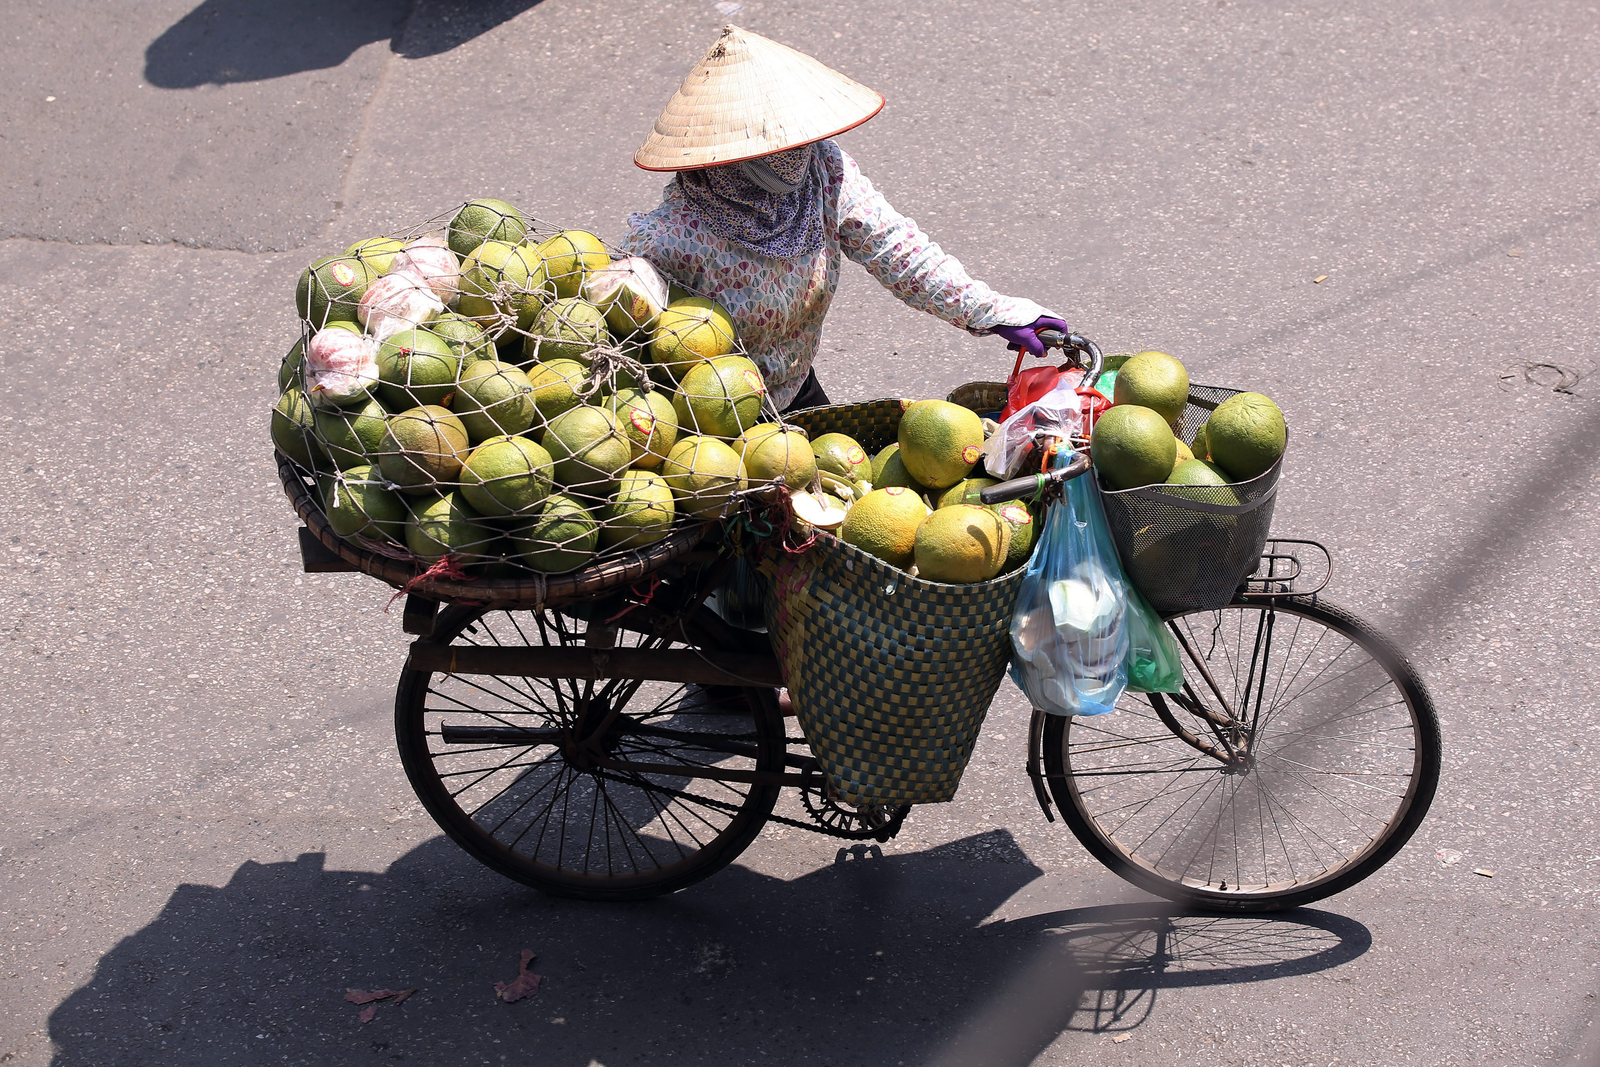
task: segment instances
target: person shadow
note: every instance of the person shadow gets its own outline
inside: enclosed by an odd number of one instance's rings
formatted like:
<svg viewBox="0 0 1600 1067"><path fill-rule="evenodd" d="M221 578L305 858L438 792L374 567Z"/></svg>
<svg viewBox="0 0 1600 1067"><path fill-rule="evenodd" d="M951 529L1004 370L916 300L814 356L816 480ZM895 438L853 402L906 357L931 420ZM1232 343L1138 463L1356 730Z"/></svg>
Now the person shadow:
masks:
<svg viewBox="0 0 1600 1067"><path fill-rule="evenodd" d="M145 52L145 80L152 86L169 89L257 81L341 65L364 45L390 39L392 51L407 58L421 58L446 52L491 30L536 5L541 0L343 0L335 5L315 0L204 0L150 43Z"/></svg>
<svg viewBox="0 0 1600 1067"><path fill-rule="evenodd" d="M56 1067L262 1063L538 1063L543 1067L591 1067L667 1059L680 1063L1026 1065L1068 1029L1108 1032L1135 1028L1154 1013L1160 991L1186 986L1248 983L1330 969L1359 956L1371 945L1367 928L1349 919L1307 908L1265 917L1199 914L1161 903L1100 905L990 920L1005 902L1042 874L1002 829L913 853L885 856L876 844L841 847L833 864L788 881L736 865L681 893L636 905L598 904L544 897L481 869L442 836L422 843L383 872L331 869L319 852L281 863L244 862L225 886L182 885L150 923L109 950L88 982L56 1007L49 1020ZM516 1004L500 1001L494 985L516 979L522 949L533 950L540 989ZM370 1023L345 993L415 990L405 1002L379 1001Z"/></svg>

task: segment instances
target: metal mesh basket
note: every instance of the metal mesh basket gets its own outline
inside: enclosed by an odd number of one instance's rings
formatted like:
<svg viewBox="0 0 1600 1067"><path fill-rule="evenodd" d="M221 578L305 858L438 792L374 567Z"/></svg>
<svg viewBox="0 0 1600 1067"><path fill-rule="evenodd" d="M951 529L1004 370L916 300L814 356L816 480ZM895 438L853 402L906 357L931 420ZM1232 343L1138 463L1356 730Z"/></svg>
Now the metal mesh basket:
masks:
<svg viewBox="0 0 1600 1067"><path fill-rule="evenodd" d="M1251 480L1218 487L1154 485L1125 490L1100 489L1107 519L1126 573L1155 609L1166 616L1193 610L1216 610L1229 602L1238 588L1256 568L1268 537L1282 462L1281 456L1271 469ZM1179 436L1188 444L1218 405L1240 390L1192 384Z"/></svg>

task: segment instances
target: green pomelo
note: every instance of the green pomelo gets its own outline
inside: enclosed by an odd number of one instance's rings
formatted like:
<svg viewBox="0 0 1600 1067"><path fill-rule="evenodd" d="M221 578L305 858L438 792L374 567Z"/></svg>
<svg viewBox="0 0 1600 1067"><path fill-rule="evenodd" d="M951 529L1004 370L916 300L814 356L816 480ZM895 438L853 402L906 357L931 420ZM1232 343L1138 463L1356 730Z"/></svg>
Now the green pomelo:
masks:
<svg viewBox="0 0 1600 1067"><path fill-rule="evenodd" d="M452 491L415 502L405 528L405 544L414 555L429 563L436 562L447 554L464 563L481 562L489 557L498 539L498 531L484 521L459 492Z"/></svg>
<svg viewBox="0 0 1600 1067"><path fill-rule="evenodd" d="M756 365L746 357L729 355L696 364L684 373L673 403L680 425L688 431L730 440L736 438L745 430L756 425L766 394L765 384Z"/></svg>
<svg viewBox="0 0 1600 1067"><path fill-rule="evenodd" d="M1115 405L1142 406L1155 411L1172 426L1180 422L1187 404L1190 384L1186 369L1180 361L1160 351L1144 351L1129 358L1121 367L1114 383L1113 393Z"/></svg>
<svg viewBox="0 0 1600 1067"><path fill-rule="evenodd" d="M735 451L739 453L742 461L746 461L751 447L768 437L784 431L784 427L777 423L759 423L745 429L731 443Z"/></svg>
<svg viewBox="0 0 1600 1067"><path fill-rule="evenodd" d="M846 518L838 533L840 539L898 568L906 568L912 562L919 528L929 517L930 509L915 491L901 486L872 490L850 507Z"/></svg>
<svg viewBox="0 0 1600 1067"><path fill-rule="evenodd" d="M335 533L344 538L360 536L404 543L406 522L411 514L403 498L389 489L372 466L361 465L342 472L320 476L319 481L325 514Z"/></svg>
<svg viewBox="0 0 1600 1067"><path fill-rule="evenodd" d="M677 440L680 428L673 405L662 390L654 389L647 392L633 387L625 387L605 399L603 405L615 415L619 427L628 438L633 458L632 465L641 470L654 470L660 467Z"/></svg>
<svg viewBox="0 0 1600 1067"><path fill-rule="evenodd" d="M1167 481L1168 492L1203 502L1232 506L1240 502L1231 489L1225 488L1231 480L1226 471L1214 464L1203 460L1191 459L1176 463ZM1169 487L1198 487L1189 490Z"/></svg>
<svg viewBox="0 0 1600 1067"><path fill-rule="evenodd" d="M600 545L605 548L637 549L656 543L669 533L676 511L673 491L662 476L651 471L627 471L621 478L618 489L601 513Z"/></svg>
<svg viewBox="0 0 1600 1067"><path fill-rule="evenodd" d="M535 410L534 427L542 429L558 416L582 403L582 399L577 391L585 382L587 368L573 360L556 360L549 363L533 362L524 367L532 387Z"/></svg>
<svg viewBox="0 0 1600 1067"><path fill-rule="evenodd" d="M899 454L907 470L916 481L930 489L947 490L968 476L979 457L984 440L982 420L976 413L962 406L943 400L922 400L911 404L904 411L898 429Z"/></svg>
<svg viewBox="0 0 1600 1067"><path fill-rule="evenodd" d="M917 529L914 555L919 577L928 581L959 584L986 581L995 577L1007 560L1011 529L992 509L976 505L959 504L937 510Z"/></svg>
<svg viewBox="0 0 1600 1067"><path fill-rule="evenodd" d="M731 318L723 308L708 298L689 297L669 304L658 317L650 345L650 359L663 368L677 381L697 362L729 354L735 345L735 330Z"/></svg>
<svg viewBox="0 0 1600 1067"><path fill-rule="evenodd" d="M405 249L405 243L399 239L384 237L375 237L353 243L345 252L346 256L358 258L368 265L375 277L386 274L391 268L395 257Z"/></svg>
<svg viewBox="0 0 1600 1067"><path fill-rule="evenodd" d="M492 341L479 324L457 312L447 312L427 322L427 330L442 338L450 347L464 367L477 360L495 358L496 351Z"/></svg>
<svg viewBox="0 0 1600 1067"><path fill-rule="evenodd" d="M674 494L680 511L698 518L720 518L730 509L732 494L745 488L746 473L738 454L726 443L707 436L688 436L677 442L662 466L661 472Z"/></svg>
<svg viewBox="0 0 1600 1067"><path fill-rule="evenodd" d="M490 438L477 445L466 459L460 474L461 491L467 501L479 512L489 517L501 517L530 512L548 496L552 487L552 457L542 446L522 436L499 436Z"/></svg>
<svg viewBox="0 0 1600 1067"><path fill-rule="evenodd" d="M1006 557L999 573L1007 573L1027 563L1031 556L1039 527L1030 510L1019 503L1011 502L991 507L998 517L1009 527L1010 535Z"/></svg>
<svg viewBox="0 0 1600 1067"><path fill-rule="evenodd" d="M301 376L304 360L305 343L302 339L295 342L280 364L278 375L278 386L281 395L291 384L298 387L303 386Z"/></svg>
<svg viewBox="0 0 1600 1067"><path fill-rule="evenodd" d="M978 493L983 489L999 484L997 479L985 477L965 478L939 496L936 507L942 508L958 504L982 504Z"/></svg>
<svg viewBox="0 0 1600 1067"><path fill-rule="evenodd" d="M314 409L297 386L291 386L281 394L272 412L270 430L272 439L278 450L301 467L309 469L317 465L315 461L324 458L323 448L315 433Z"/></svg>
<svg viewBox="0 0 1600 1067"><path fill-rule="evenodd" d="M378 397L390 411L399 411L422 405L449 406L456 390L460 361L444 339L425 329L413 328L395 334L380 344L377 358L379 374Z"/></svg>
<svg viewBox="0 0 1600 1067"><path fill-rule="evenodd" d="M801 489L809 485L818 472L815 457L805 433L797 431L787 431L764 436L745 452L743 460L749 480L753 483L781 480L790 490Z"/></svg>
<svg viewBox="0 0 1600 1067"><path fill-rule="evenodd" d="M1268 471L1284 453L1287 431L1283 414L1274 402L1262 394L1248 392L1235 395L1222 402L1212 414L1206 425L1206 439L1211 460L1222 468L1237 482L1248 481Z"/></svg>
<svg viewBox="0 0 1600 1067"><path fill-rule="evenodd" d="M527 245L490 239L481 244L463 260L457 309L460 314L479 323L491 337L497 338L510 329L504 317L514 318L517 329L526 329L550 294L537 251Z"/></svg>
<svg viewBox="0 0 1600 1067"><path fill-rule="evenodd" d="M1200 426L1194 435L1190 448L1195 459L1210 460L1209 445L1207 439L1207 423Z"/></svg>
<svg viewBox="0 0 1600 1067"><path fill-rule="evenodd" d="M912 477L899 453L899 445L894 445L895 452L888 456L872 480L874 488L902 487L911 489L919 493L931 492Z"/></svg>
<svg viewBox="0 0 1600 1067"><path fill-rule="evenodd" d="M387 412L378 401L369 399L365 404L346 408L330 409L318 409L314 416L314 426L330 457L339 470L346 470L371 464L381 445L386 426Z"/></svg>
<svg viewBox="0 0 1600 1067"><path fill-rule="evenodd" d="M486 359L474 362L461 372L457 394L451 406L474 444L502 434L520 434L531 427L535 414L533 388L525 373L514 365Z"/></svg>
<svg viewBox="0 0 1600 1067"><path fill-rule="evenodd" d="M871 480L874 485L878 486L884 470L889 460L899 453L899 444L895 442L886 446L873 456L871 464Z"/></svg>
<svg viewBox="0 0 1600 1067"><path fill-rule="evenodd" d="M379 446L378 467L383 476L409 495L434 492L440 483L455 482L469 449L468 437L462 423L447 409L436 405L415 407L389 416L382 441Z"/></svg>
<svg viewBox="0 0 1600 1067"><path fill-rule="evenodd" d="M1166 481L1176 461L1176 440L1167 421L1157 411L1137 405L1116 405L1105 411L1095 424L1091 438L1091 460L1102 481L1111 489L1128 489Z"/></svg>
<svg viewBox="0 0 1600 1067"><path fill-rule="evenodd" d="M566 298L578 297L589 274L603 269L611 264L611 258L604 245L594 234L580 230L567 230L553 236L538 246L537 253L542 261L544 270L559 297Z"/></svg>
<svg viewBox="0 0 1600 1067"><path fill-rule="evenodd" d="M617 427L616 417L609 410L589 405L578 405L555 417L545 429L542 442L554 461L554 479L567 490L595 497L609 496L620 474L633 461L630 441Z"/></svg>
<svg viewBox="0 0 1600 1067"><path fill-rule="evenodd" d="M536 512L533 518L509 529L509 537L518 554L517 562L528 569L547 574L565 573L583 566L594 556L600 532L598 524L580 502L565 495L551 494Z"/></svg>
<svg viewBox="0 0 1600 1067"><path fill-rule="evenodd" d="M367 288L378 274L358 257L340 255L325 257L311 264L301 275L296 290L296 311L317 330L336 321L358 322L357 307Z"/></svg>
<svg viewBox="0 0 1600 1067"><path fill-rule="evenodd" d="M449 224L447 240L448 245L458 256L466 257L485 241L491 240L515 244L522 243L527 234L528 221L521 211L505 201L491 198L469 200Z"/></svg>
<svg viewBox="0 0 1600 1067"><path fill-rule="evenodd" d="M580 298L563 298L555 301L540 311L531 324L530 334L524 341L524 352L527 358L545 362L566 358L588 366L594 349L607 340L604 315L598 307Z"/></svg>
<svg viewBox="0 0 1600 1067"><path fill-rule="evenodd" d="M1196 459L1196 457L1189 445L1184 442L1181 438L1176 438L1176 450L1175 467L1184 462Z"/></svg>
<svg viewBox="0 0 1600 1067"><path fill-rule="evenodd" d="M834 475L851 482L868 480L871 473L871 461L860 445L854 438L842 433L827 433L810 442L816 461L817 468L821 472Z"/></svg>

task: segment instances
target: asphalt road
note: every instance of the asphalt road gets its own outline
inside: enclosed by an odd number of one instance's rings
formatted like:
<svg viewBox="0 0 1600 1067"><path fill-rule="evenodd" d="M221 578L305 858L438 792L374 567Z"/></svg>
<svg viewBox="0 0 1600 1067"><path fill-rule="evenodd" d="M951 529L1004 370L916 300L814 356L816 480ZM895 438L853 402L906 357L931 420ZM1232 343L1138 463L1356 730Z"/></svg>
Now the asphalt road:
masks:
<svg viewBox="0 0 1600 1067"><path fill-rule="evenodd" d="M1581 3L1084 3L744 3L734 21L807 50L887 94L887 110L842 141L891 200L1000 291L1038 298L1111 351L1159 348L1184 358L1197 381L1252 387L1276 397L1296 431L1275 529L1325 540L1338 559L1331 595L1394 634L1432 685L1447 740L1439 799L1412 845L1371 880L1310 910L1262 920L1178 915L1108 875L1038 811L1021 769L1026 708L1007 682L956 802L914 811L900 839L870 850L772 828L727 872L675 897L640 906L586 906L540 898L481 869L440 835L413 800L395 758L388 713L405 639L373 580L303 574L265 439L274 369L293 336L292 279L315 256L487 194L615 238L627 212L653 206L662 180L630 166L632 147L727 14L710 3L205 2L29 2L12 3L0 41L0 182L5 544L0 772L0 1064L428 1064L1261 1064L1571 1065L1590 1036L1600 978L1600 740L1593 604L1600 536L1600 185L1600 13ZM847 269L818 368L835 397L928 396L1004 372L1004 350L904 309L860 272ZM493 998L529 947L542 990L514 1006ZM419 988L362 1026L345 989Z"/></svg>

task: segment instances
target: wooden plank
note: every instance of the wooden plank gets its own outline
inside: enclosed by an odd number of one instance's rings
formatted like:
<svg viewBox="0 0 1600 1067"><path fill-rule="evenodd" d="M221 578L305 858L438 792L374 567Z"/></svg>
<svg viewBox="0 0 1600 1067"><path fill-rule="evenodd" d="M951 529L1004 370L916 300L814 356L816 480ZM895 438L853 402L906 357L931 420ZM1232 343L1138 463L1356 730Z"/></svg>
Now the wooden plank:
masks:
<svg viewBox="0 0 1600 1067"><path fill-rule="evenodd" d="M491 647L448 645L418 640L410 646L410 664L412 668L465 675L486 675L589 679L621 678L658 680L685 684L776 687L783 684L778 664L774 656L727 653L701 653L683 649L593 649L581 647Z"/></svg>
<svg viewBox="0 0 1600 1067"><path fill-rule="evenodd" d="M357 567L342 558L330 550L307 528L303 526L297 529L304 573L340 573L358 571Z"/></svg>

